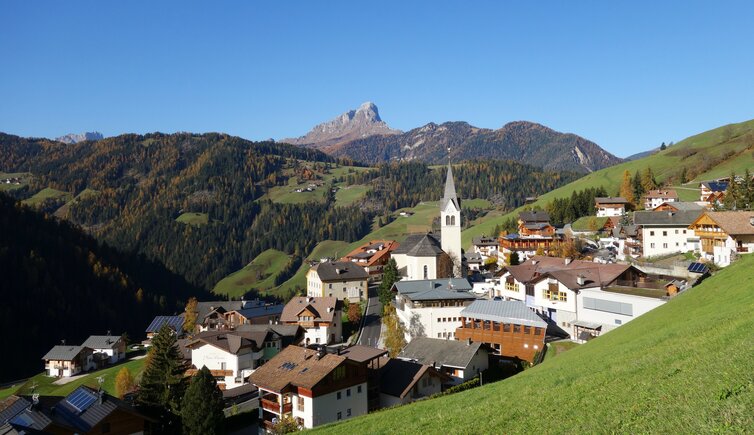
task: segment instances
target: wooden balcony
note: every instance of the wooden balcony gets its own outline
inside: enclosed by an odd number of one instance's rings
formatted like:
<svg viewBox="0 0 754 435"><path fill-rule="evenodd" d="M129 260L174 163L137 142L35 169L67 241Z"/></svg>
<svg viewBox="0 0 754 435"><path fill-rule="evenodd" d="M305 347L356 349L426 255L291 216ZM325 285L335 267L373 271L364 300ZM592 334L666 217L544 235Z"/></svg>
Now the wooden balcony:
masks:
<svg viewBox="0 0 754 435"><path fill-rule="evenodd" d="M274 395L267 395L260 398L260 403L263 409L281 415L281 407L278 401L278 396ZM283 404L282 409L282 414L288 414L292 412L292 404L291 402Z"/></svg>
<svg viewBox="0 0 754 435"><path fill-rule="evenodd" d="M221 370L217 369L219 370L210 370L211 373L213 377L228 376L233 376L233 371L231 370ZM198 373L198 369L189 369L185 372L187 376L193 376L197 374Z"/></svg>

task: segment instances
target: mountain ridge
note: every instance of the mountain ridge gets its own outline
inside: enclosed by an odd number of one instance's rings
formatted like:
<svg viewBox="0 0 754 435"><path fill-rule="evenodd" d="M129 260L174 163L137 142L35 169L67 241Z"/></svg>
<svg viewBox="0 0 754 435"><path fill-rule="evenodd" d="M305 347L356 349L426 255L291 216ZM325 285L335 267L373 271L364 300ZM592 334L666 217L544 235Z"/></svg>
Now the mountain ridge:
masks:
<svg viewBox="0 0 754 435"><path fill-rule="evenodd" d="M347 111L333 119L316 125L306 134L297 138L286 138L279 141L282 142L319 149L326 147L339 145L363 137L374 135L388 135L399 134L401 130L395 130L389 127L381 118L377 106L373 103L368 101L361 104L359 108Z"/></svg>

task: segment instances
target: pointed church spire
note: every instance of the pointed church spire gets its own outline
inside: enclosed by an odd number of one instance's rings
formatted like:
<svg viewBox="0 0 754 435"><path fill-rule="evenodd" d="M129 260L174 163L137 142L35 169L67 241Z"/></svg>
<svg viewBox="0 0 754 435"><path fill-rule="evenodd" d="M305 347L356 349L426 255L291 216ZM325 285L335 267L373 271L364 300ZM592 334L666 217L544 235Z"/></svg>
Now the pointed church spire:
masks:
<svg viewBox="0 0 754 435"><path fill-rule="evenodd" d="M453 178L452 169L450 162L449 162L447 171L445 187L443 199L456 199L457 197Z"/></svg>

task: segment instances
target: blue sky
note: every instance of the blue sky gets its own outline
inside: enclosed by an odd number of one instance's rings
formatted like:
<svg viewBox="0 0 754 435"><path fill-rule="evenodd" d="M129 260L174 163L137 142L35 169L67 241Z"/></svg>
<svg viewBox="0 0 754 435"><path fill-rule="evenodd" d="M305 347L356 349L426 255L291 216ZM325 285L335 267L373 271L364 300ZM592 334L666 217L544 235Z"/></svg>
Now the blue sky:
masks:
<svg viewBox="0 0 754 435"><path fill-rule="evenodd" d="M528 120L586 137L621 157L721 125L754 118L754 2L607 2L603 1L503 2L335 2L290 2L20 1L0 0L0 131L25 136L55 137L66 133L98 130L109 136L128 132L221 131L255 140L302 135L312 127L368 100L378 104L382 118L393 127L407 130L427 123L463 120L480 127L497 128L513 120Z"/></svg>

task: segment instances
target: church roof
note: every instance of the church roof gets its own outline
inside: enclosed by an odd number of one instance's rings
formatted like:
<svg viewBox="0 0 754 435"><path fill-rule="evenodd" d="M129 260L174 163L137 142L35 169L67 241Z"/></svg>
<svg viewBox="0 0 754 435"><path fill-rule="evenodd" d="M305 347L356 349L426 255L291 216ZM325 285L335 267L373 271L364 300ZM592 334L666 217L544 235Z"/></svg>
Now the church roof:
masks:
<svg viewBox="0 0 754 435"><path fill-rule="evenodd" d="M409 235L405 240L392 254L405 254L416 257L437 256L441 255L443 251L441 247L440 241L431 234L427 233L428 234L417 234Z"/></svg>
<svg viewBox="0 0 754 435"><path fill-rule="evenodd" d="M443 197L442 197L440 206L441 210L445 210L448 202L452 202L457 210L460 210L460 200L457 196L454 183L452 172L452 168L449 162L447 173L445 187Z"/></svg>

